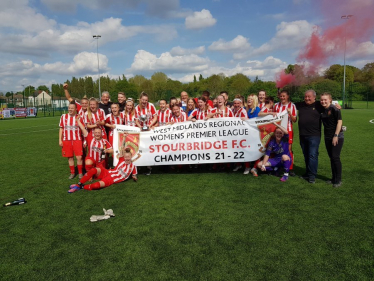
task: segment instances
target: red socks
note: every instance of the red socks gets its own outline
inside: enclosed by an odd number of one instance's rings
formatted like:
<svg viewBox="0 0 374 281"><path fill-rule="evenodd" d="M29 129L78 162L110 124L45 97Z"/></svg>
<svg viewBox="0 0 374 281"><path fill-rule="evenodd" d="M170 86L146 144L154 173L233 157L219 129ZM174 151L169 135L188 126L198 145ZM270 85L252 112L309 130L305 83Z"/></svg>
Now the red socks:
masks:
<svg viewBox="0 0 374 281"><path fill-rule="evenodd" d="M69 165L70 171L71 174L75 174L75 166L74 165L72 166Z"/></svg>
<svg viewBox="0 0 374 281"><path fill-rule="evenodd" d="M78 170L78 174L83 174L83 165L77 165Z"/></svg>
<svg viewBox="0 0 374 281"><path fill-rule="evenodd" d="M97 170L95 169L97 168L93 168L87 172L82 178L80 181L80 183L84 184L86 182L90 179L95 175L96 175Z"/></svg>
<svg viewBox="0 0 374 281"><path fill-rule="evenodd" d="M96 182L88 185L84 185L83 188L86 190L96 190L101 188L100 186L100 182Z"/></svg>

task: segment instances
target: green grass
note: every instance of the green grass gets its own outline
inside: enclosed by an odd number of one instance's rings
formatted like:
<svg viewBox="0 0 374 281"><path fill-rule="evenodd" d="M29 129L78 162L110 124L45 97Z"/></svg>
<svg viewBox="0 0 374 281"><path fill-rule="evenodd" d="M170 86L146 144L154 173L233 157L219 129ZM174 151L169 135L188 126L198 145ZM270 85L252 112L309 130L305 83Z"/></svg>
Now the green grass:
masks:
<svg viewBox="0 0 374 281"><path fill-rule="evenodd" d="M366 102L368 101L352 101L352 107L355 109L374 109L374 102L372 101Z"/></svg>
<svg viewBox="0 0 374 281"><path fill-rule="evenodd" d="M374 116L370 110L343 110L344 123L348 128L342 153L343 169L343 186L337 190L324 183L330 176L330 167L323 142L320 147L319 177L316 184L311 185L296 177L282 184L277 177L263 176L256 178L236 173L153 174L149 177L140 175L137 183L129 181L98 191L81 191L74 194L66 193L69 185L67 160L61 157L61 151L58 145L58 117L0 121L1 165L0 202L4 203L23 196L28 201L25 205L0 208L0 280L269 280L374 280L374 186L372 182L374 169L372 144L374 124L368 123ZM102 214L102 208L112 208L117 217L91 224L89 216ZM296 173L302 174L304 167L297 136L294 144Z"/></svg>

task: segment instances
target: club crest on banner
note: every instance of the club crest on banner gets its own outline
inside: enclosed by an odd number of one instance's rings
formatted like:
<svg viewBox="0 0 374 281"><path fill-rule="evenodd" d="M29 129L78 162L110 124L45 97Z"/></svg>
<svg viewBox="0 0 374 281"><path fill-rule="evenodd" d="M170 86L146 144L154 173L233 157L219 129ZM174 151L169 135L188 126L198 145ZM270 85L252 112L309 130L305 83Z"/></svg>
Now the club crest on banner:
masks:
<svg viewBox="0 0 374 281"><path fill-rule="evenodd" d="M119 132L118 135L118 145L120 153L119 154L120 158L123 154L125 150L125 148L129 148L133 156L139 152L140 132Z"/></svg>
<svg viewBox="0 0 374 281"><path fill-rule="evenodd" d="M259 150L261 152L265 152L265 150L271 138L274 134L275 129L277 128L273 122L269 123L262 124L257 126L259 130L260 138L262 146ZM281 125L281 120L275 122L279 125Z"/></svg>

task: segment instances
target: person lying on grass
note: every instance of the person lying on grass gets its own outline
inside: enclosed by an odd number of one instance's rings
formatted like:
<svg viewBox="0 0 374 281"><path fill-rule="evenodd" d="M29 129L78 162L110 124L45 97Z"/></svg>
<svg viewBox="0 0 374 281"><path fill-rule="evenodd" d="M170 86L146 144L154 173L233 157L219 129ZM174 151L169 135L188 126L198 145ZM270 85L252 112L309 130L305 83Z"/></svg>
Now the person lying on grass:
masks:
<svg viewBox="0 0 374 281"><path fill-rule="evenodd" d="M108 170L103 167L99 167L93 168L87 173L83 177L80 181L76 184L71 185L68 193L73 193L81 189L90 190L95 190L107 187L113 184L125 181L127 179L131 176L134 181L137 181L137 170L136 166L132 163L132 154L130 149L126 147L123 157L120 157L118 163L115 168ZM84 185L87 181L94 177L100 180L90 184Z"/></svg>
<svg viewBox="0 0 374 281"><path fill-rule="evenodd" d="M288 133L287 129L279 125L274 122L277 127L274 133L274 137L270 141L267 147L265 155L263 160L258 163L258 167L263 171L272 171L275 167L279 168L283 167L284 171L284 174L280 181L284 182L288 180L290 166L291 164L291 158L289 150ZM269 159L271 153L275 156Z"/></svg>

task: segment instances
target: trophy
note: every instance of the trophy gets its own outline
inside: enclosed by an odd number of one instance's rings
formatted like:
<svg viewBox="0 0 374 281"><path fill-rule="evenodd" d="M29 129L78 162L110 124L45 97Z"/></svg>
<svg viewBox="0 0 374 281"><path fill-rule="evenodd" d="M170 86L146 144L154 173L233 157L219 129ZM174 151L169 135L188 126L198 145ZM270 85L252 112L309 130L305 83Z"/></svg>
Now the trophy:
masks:
<svg viewBox="0 0 374 281"><path fill-rule="evenodd" d="M106 146L104 143L104 146L101 150L101 161L102 161L106 160L106 156L105 149L106 151Z"/></svg>
<svg viewBox="0 0 374 281"><path fill-rule="evenodd" d="M149 118L149 116L145 114L143 114L139 116L139 120L142 122L143 122L142 132L143 131L148 131L149 129L148 125L147 125Z"/></svg>

